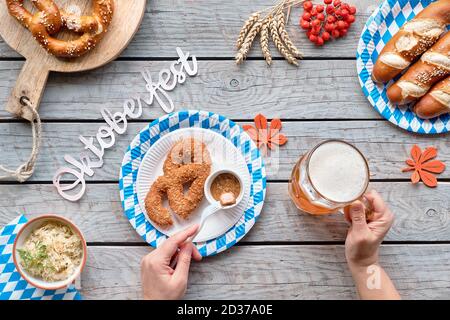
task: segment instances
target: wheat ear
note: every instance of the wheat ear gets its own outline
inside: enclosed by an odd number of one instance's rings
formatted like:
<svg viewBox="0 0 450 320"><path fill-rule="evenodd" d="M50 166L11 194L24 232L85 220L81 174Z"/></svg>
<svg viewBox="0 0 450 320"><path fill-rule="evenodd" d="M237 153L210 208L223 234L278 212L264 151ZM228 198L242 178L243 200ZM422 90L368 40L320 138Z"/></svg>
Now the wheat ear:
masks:
<svg viewBox="0 0 450 320"><path fill-rule="evenodd" d="M236 60L236 64L240 64L241 63L245 60L250 49L257 34L260 32L262 24L261 21L257 21L252 27L245 38L245 39L242 45L235 58Z"/></svg>
<svg viewBox="0 0 450 320"><path fill-rule="evenodd" d="M262 52L266 62L269 66L270 64L271 66L272 58L269 48L269 21L270 21L269 17L265 18L262 24L260 36L260 43Z"/></svg>
<svg viewBox="0 0 450 320"><path fill-rule="evenodd" d="M298 66L298 63L296 59L293 55L284 45L278 33L277 26L277 22L272 18L270 18L270 28L271 36L274 42L274 43L278 50L281 54L288 62L297 66Z"/></svg>
<svg viewBox="0 0 450 320"><path fill-rule="evenodd" d="M260 16L259 12L254 12L248 19L244 24L240 31L236 44L236 49L240 49L244 42L247 35L256 22L259 20Z"/></svg>
<svg viewBox="0 0 450 320"><path fill-rule="evenodd" d="M303 56L302 52L294 45L289 36L286 29L285 22L285 18L284 14L281 10L279 14L278 13L277 26L278 32L282 40L287 48L295 57L300 58Z"/></svg>

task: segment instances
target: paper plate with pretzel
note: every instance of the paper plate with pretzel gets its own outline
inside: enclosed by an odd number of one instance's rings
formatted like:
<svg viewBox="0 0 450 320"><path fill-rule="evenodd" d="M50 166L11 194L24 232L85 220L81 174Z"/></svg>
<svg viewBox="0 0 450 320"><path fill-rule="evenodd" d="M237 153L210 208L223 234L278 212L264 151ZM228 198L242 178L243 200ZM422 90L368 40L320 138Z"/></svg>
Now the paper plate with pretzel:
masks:
<svg viewBox="0 0 450 320"><path fill-rule="evenodd" d="M195 223L201 224L200 232L192 239L203 256L213 255L227 249L243 238L255 223L262 209L266 190L266 175L263 161L258 149L249 136L236 124L223 116L203 111L180 111L157 119L142 130L133 140L126 152L122 164L119 183L121 197L126 217L139 234L151 245L157 247L169 236Z"/></svg>

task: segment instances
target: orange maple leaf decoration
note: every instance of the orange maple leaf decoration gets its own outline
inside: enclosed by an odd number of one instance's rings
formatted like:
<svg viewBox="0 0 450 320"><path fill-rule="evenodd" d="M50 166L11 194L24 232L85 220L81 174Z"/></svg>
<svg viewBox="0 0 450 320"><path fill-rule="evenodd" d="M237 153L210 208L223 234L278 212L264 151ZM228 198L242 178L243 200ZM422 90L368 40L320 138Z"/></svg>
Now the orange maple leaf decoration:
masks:
<svg viewBox="0 0 450 320"><path fill-rule="evenodd" d="M243 128L257 145L263 155L266 155L267 151L267 147L272 150L273 150L278 146L284 145L288 140L285 135L280 133L282 126L281 120L276 118L272 120L269 125L266 117L262 114L258 114L254 119L255 127L251 125L244 125Z"/></svg>
<svg viewBox="0 0 450 320"><path fill-rule="evenodd" d="M414 171L411 176L411 180L413 184L417 184L421 179L425 185L429 187L436 187L438 183L436 178L432 173L438 174L442 173L446 167L444 163L438 160L431 160L437 156L437 149L434 147L429 147L422 151L418 145L414 145L411 150L411 155L412 159L405 160L408 167L402 169L402 172Z"/></svg>

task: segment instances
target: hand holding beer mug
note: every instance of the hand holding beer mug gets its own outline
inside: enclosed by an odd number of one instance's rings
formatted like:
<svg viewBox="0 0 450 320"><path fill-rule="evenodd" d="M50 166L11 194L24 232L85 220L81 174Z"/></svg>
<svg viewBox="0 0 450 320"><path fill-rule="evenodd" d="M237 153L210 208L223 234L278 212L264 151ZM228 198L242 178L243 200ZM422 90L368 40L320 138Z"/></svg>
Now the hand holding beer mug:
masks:
<svg viewBox="0 0 450 320"><path fill-rule="evenodd" d="M368 187L370 175L367 161L361 152L354 146L346 142L339 140L326 140L301 157L293 169L289 183L289 194L298 209L314 215L318 215L334 213L341 210L346 210L350 204L357 200L361 200L365 207L366 216L369 220L372 210L370 203L364 196Z"/></svg>

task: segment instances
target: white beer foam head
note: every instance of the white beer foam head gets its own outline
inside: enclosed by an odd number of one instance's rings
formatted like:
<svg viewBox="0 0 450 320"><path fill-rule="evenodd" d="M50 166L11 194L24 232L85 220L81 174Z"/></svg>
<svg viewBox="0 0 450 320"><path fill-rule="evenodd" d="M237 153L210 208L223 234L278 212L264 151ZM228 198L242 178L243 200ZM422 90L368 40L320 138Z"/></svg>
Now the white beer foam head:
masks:
<svg viewBox="0 0 450 320"><path fill-rule="evenodd" d="M331 141L321 145L314 151L310 157L309 166L309 177L315 189L321 194L328 199L336 202L345 203L355 200L364 192L367 185L369 175L366 161L359 151L350 145L339 141Z"/></svg>

